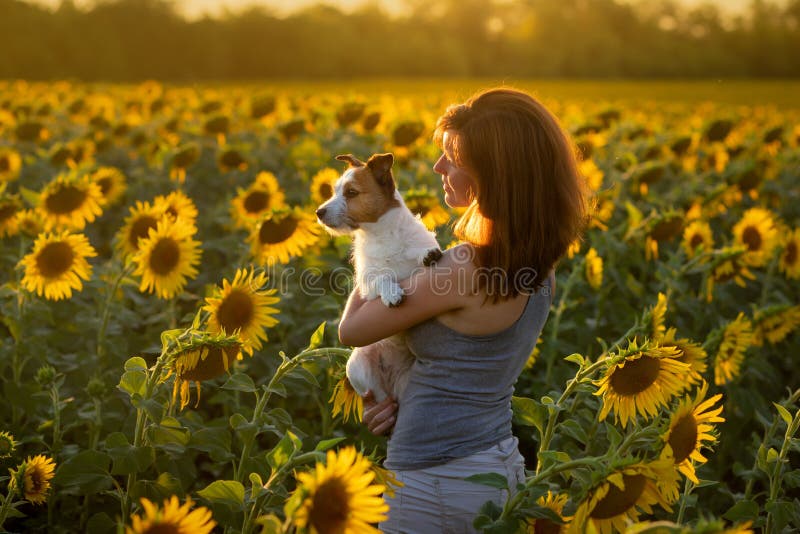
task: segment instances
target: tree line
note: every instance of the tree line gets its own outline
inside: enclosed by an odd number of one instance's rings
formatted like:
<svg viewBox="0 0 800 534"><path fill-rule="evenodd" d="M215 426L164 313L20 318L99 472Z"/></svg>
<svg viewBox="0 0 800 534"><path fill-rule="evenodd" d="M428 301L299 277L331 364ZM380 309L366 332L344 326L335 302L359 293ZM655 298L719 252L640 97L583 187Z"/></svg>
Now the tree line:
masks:
<svg viewBox="0 0 800 534"><path fill-rule="evenodd" d="M67 78L91 81L133 81L150 78L177 81L213 79L246 80L273 78L422 77L623 77L628 78L799 77L800 69L800 0L788 0L779 4L764 0L753 0L744 16L726 17L713 4L689 9L669 0L631 4L610 0L438 0L408 0L405 14L393 16L371 3L348 14L322 3L282 17L265 8L254 7L213 18L187 20L166 0L101 0L85 10L66 0L54 11L18 0L0 0L0 78L52 79Z"/></svg>

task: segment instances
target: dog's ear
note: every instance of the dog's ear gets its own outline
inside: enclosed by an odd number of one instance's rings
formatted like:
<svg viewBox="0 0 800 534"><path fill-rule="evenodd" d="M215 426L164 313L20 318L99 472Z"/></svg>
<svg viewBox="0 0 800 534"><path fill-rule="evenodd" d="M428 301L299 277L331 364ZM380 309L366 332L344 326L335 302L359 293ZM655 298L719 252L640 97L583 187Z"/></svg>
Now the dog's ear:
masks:
<svg viewBox="0 0 800 534"><path fill-rule="evenodd" d="M367 165L375 178L380 185L388 189L394 190L395 185L391 170L394 160L392 153L386 153L384 154L376 154L370 157L367 163Z"/></svg>
<svg viewBox="0 0 800 534"><path fill-rule="evenodd" d="M357 158L351 154L344 154L342 155L337 155L336 158L337 160L344 161L348 162L350 166L355 167L361 167L365 165L365 163Z"/></svg>

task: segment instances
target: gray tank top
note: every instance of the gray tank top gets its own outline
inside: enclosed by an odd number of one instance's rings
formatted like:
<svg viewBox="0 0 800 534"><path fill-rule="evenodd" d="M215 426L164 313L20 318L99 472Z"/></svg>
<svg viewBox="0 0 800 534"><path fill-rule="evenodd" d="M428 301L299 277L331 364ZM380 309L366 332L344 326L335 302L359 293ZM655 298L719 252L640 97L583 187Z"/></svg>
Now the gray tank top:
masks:
<svg viewBox="0 0 800 534"><path fill-rule="evenodd" d="M414 326L406 331L408 346L416 358L410 372L409 383L400 399L396 424L389 440L385 467L395 470L412 470L435 466L482 451L512 436L511 427L511 399L514 385L536 343L549 313L552 276L538 291L530 296L520 317L508 328L490 335L469 335L457 332L433 318Z"/></svg>

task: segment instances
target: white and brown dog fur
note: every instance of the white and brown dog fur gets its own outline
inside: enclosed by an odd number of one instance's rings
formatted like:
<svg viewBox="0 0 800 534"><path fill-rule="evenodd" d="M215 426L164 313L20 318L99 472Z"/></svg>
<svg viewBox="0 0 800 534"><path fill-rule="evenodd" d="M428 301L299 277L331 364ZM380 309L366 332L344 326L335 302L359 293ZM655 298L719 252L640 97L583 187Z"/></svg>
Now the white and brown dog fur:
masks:
<svg viewBox="0 0 800 534"><path fill-rule="evenodd" d="M403 291L397 282L408 277L417 269L437 261L442 255L434 234L406 206L396 187L392 173L393 155L389 153L372 155L366 163L349 154L336 156L337 160L345 161L350 165L336 182L333 196L315 211L320 222L334 235L351 234L354 240L352 257L357 285L363 298L370 300L380 297L386 306L399 306L403 299ZM404 335L400 333L370 345L354 349L346 365L347 377L356 392L363 396L369 390L373 391L376 400L381 402L388 394L398 400L407 383L413 357L407 347Z"/></svg>

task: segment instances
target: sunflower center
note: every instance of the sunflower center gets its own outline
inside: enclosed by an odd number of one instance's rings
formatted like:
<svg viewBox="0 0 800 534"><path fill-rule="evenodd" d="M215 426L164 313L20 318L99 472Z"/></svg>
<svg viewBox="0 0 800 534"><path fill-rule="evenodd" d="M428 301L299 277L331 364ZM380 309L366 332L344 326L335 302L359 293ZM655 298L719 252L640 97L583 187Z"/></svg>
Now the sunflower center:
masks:
<svg viewBox="0 0 800 534"><path fill-rule="evenodd" d="M761 235L757 229L749 225L743 232L742 239L748 247L750 251L755 251L760 249L762 241Z"/></svg>
<svg viewBox="0 0 800 534"><path fill-rule="evenodd" d="M562 530L562 525L553 522L547 519L537 518L534 524L533 533L536 534L560 534Z"/></svg>
<svg viewBox="0 0 800 534"><path fill-rule="evenodd" d="M623 514L633 506L644 491L646 482L646 477L640 474L632 475L623 475L624 490L620 490L617 486L611 485L607 494L599 501L590 515L591 518L598 519L609 519Z"/></svg>
<svg viewBox="0 0 800 534"><path fill-rule="evenodd" d="M128 236L128 240L133 249L138 250L138 243L139 239L148 237L149 229L157 227L157 219L150 216L144 215L135 220L131 226Z"/></svg>
<svg viewBox="0 0 800 534"><path fill-rule="evenodd" d="M699 234L694 234L691 239L690 242L690 249L694 249L698 246L704 242L703 237Z"/></svg>
<svg viewBox="0 0 800 534"><path fill-rule="evenodd" d="M206 347L207 353L204 360L197 354L196 361L192 361L194 354L189 353L180 355L175 366L181 368L179 375L179 379L193 381L205 381L216 377L226 372L232 362L236 360L240 347L239 345L233 345L222 348L215 346ZM204 348L199 348L198 351L204 350Z"/></svg>
<svg viewBox="0 0 800 534"><path fill-rule="evenodd" d="M252 299L246 292L239 290L233 290L221 303L218 310L217 315L220 324L226 333L231 334L238 329L244 330L250 324L253 317L254 307Z"/></svg>
<svg viewBox="0 0 800 534"><path fill-rule="evenodd" d="M670 434L669 443L673 451L675 463L679 463L688 458L691 453L694 449L697 443L698 429L694 416L690 413L677 421Z"/></svg>
<svg viewBox="0 0 800 534"><path fill-rule="evenodd" d="M9 171L11 167L9 158L6 156L2 156L4 157L0 157L0 172L5 172Z"/></svg>
<svg viewBox="0 0 800 534"><path fill-rule="evenodd" d="M157 274L163 276L167 275L173 271L179 263L180 257L180 249L179 245L174 239L166 237L159 240L154 247L150 255L149 267Z"/></svg>
<svg viewBox="0 0 800 534"><path fill-rule="evenodd" d="M73 212L81 206L87 197L87 192L73 185L68 184L60 187L52 194L47 196L45 203L48 212L56 214L65 214Z"/></svg>
<svg viewBox="0 0 800 534"><path fill-rule="evenodd" d="M112 180L108 177L97 179L97 183L99 186L103 195L106 196L112 186Z"/></svg>
<svg viewBox="0 0 800 534"><path fill-rule="evenodd" d="M171 523L159 523L150 526L146 529L142 531L142 534L180 534L180 530L175 524Z"/></svg>
<svg viewBox="0 0 800 534"><path fill-rule="evenodd" d="M785 251L784 262L788 265L794 265L797 259L798 255L798 249L797 244L794 240L788 243Z"/></svg>
<svg viewBox="0 0 800 534"><path fill-rule="evenodd" d="M30 493L34 494L38 494L42 492L45 487L46 482L40 470L34 467L31 471L29 479L31 482L31 489Z"/></svg>
<svg viewBox="0 0 800 534"><path fill-rule="evenodd" d="M245 210L250 213L260 213L266 209L270 197L268 193L263 191L253 191L247 195L243 203Z"/></svg>
<svg viewBox="0 0 800 534"><path fill-rule="evenodd" d="M273 244L283 242L293 234L298 225L298 221L292 217L287 217L278 222L271 220L265 220L262 224L259 233L259 239L262 244Z"/></svg>
<svg viewBox="0 0 800 534"><path fill-rule="evenodd" d="M334 191L331 185L327 183L323 183L319 188L319 193L323 200L326 200L332 197Z"/></svg>
<svg viewBox="0 0 800 534"><path fill-rule="evenodd" d="M416 215L420 215L420 217L424 217L430 210L431 209L427 206L423 205L415 207L416 208L411 211Z"/></svg>
<svg viewBox="0 0 800 534"><path fill-rule="evenodd" d="M320 534L344 534L349 512L348 497L346 489L342 481L337 478L332 478L321 485L315 493L310 514L310 521Z"/></svg>
<svg viewBox="0 0 800 534"><path fill-rule="evenodd" d="M12 203L0 206L0 222L5 221L13 217L17 210L17 207Z"/></svg>
<svg viewBox="0 0 800 534"><path fill-rule="evenodd" d="M644 391L654 383L658 377L661 366L660 365L659 359L647 356L643 356L635 360L625 362L624 366L615 370L610 380L613 390L620 395L627 396L635 395Z"/></svg>
<svg viewBox="0 0 800 534"><path fill-rule="evenodd" d="M75 257L74 251L68 242L51 242L44 246L36 257L36 266L44 278L54 278L59 276L68 271L72 265Z"/></svg>

